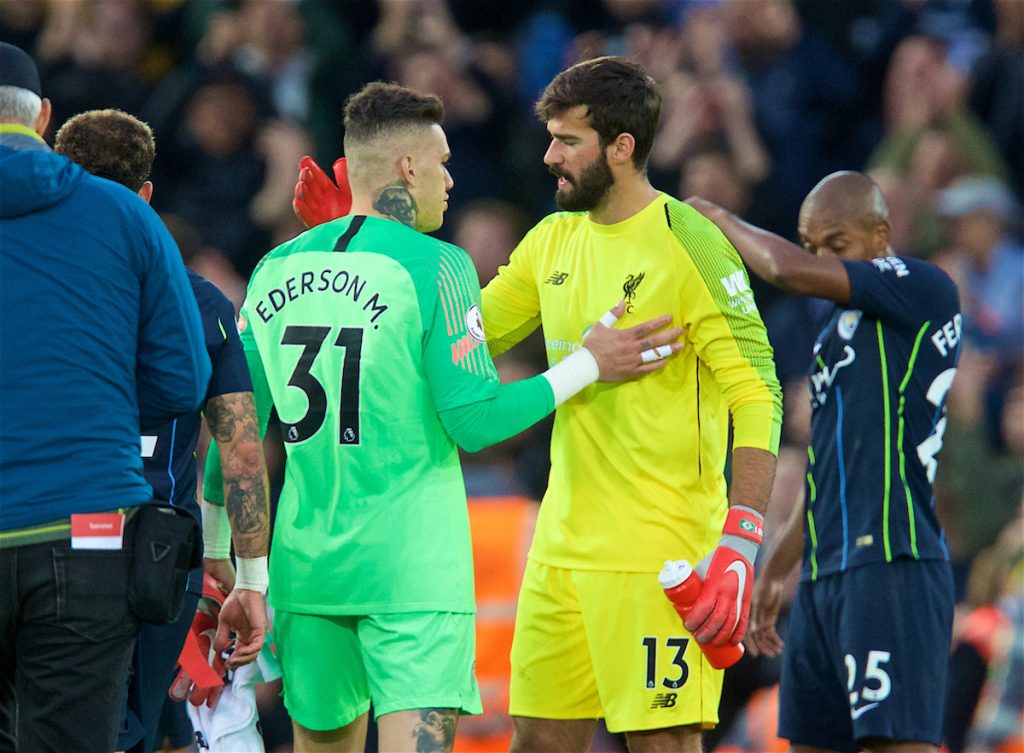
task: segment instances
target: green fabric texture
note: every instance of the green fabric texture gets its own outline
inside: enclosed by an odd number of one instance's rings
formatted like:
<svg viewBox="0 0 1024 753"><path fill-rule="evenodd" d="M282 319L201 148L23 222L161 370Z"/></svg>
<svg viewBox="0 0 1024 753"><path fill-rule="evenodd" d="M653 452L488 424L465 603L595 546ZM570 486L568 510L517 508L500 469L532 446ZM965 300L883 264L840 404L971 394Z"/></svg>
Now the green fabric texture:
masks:
<svg viewBox="0 0 1024 753"><path fill-rule="evenodd" d="M502 390L493 398L440 412L440 418L447 432L461 448L469 452L475 452L519 433L549 414L554 408L554 395L548 382L542 375L503 386Z"/></svg>

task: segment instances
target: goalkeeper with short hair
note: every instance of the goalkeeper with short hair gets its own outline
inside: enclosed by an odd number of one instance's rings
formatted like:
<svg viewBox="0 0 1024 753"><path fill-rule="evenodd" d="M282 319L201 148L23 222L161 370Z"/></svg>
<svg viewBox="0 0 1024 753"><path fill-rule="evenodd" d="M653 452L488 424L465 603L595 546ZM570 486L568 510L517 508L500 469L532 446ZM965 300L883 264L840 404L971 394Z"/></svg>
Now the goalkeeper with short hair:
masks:
<svg viewBox="0 0 1024 753"><path fill-rule="evenodd" d="M512 656L511 713L515 718L514 750L587 751L598 717L605 717L609 730L626 732L630 750L700 750L700 730L716 723L722 676L703 656L696 642L739 643L746 630L755 558L762 537L762 517L772 485L781 424L781 398L770 347L740 257L720 231L697 211L651 187L645 171L662 100L656 84L641 68L618 57L585 61L557 75L536 107L552 138L544 161L558 178L556 200L562 209L534 226L483 292L483 312L492 355L507 350L543 322L549 361L556 368L572 360L609 294L624 295L623 319L632 322L665 310L687 328L687 348L654 376L616 388L592 384L558 407L552 441L552 469L520 595ZM666 558L697 562L705 583L684 627L655 578ZM308 224L317 221L315 209L332 205L325 175L305 167L298 189L314 188L316 208L298 196L296 208ZM727 494L724 470L732 420L732 482Z"/></svg>
<svg viewBox="0 0 1024 753"><path fill-rule="evenodd" d="M682 332L666 315L625 329L596 324L574 354L540 376L500 386L487 345L475 272L465 251L424 234L440 227L453 183L445 165L450 157L439 98L378 81L352 96L345 107L345 146L352 202L350 215L319 225L271 251L259 264L250 281L240 323L262 425L276 406L287 454L271 559L269 599L275 610L274 631L284 682L284 700L294 722L296 749L362 750L371 699L378 719L381 750L451 750L459 712L480 713L480 700L474 677L473 573L465 492L457 446L474 451L520 432L596 381L634 378L664 367ZM620 296L609 289L605 307ZM605 323L624 312L621 303Z"/></svg>

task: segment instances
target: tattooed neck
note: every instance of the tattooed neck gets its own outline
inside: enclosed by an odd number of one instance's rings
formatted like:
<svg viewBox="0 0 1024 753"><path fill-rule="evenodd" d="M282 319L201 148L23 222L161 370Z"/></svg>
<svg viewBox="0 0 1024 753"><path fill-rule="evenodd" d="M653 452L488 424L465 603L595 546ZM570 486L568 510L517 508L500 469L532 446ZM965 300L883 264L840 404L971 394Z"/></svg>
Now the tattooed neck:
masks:
<svg viewBox="0 0 1024 753"><path fill-rule="evenodd" d="M382 214L410 227L415 227L418 208L414 198L406 187L401 185L391 185L383 188L373 202L374 209Z"/></svg>

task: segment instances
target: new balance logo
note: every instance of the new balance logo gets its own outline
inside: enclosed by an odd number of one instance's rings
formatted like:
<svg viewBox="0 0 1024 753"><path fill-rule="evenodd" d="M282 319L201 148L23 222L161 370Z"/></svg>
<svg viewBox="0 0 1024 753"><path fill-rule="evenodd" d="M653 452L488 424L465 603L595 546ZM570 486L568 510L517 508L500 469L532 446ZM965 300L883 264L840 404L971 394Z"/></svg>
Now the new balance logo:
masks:
<svg viewBox="0 0 1024 753"><path fill-rule="evenodd" d="M734 272L726 277L720 278L720 281L724 287L727 293L730 297L734 297L749 290L749 287L746 281L742 269Z"/></svg>
<svg viewBox="0 0 1024 753"><path fill-rule="evenodd" d="M671 708L676 705L677 693L658 693L650 705L649 709L667 708Z"/></svg>
<svg viewBox="0 0 1024 753"><path fill-rule="evenodd" d="M565 282L570 273L554 271L545 281L548 284L556 285L560 286Z"/></svg>

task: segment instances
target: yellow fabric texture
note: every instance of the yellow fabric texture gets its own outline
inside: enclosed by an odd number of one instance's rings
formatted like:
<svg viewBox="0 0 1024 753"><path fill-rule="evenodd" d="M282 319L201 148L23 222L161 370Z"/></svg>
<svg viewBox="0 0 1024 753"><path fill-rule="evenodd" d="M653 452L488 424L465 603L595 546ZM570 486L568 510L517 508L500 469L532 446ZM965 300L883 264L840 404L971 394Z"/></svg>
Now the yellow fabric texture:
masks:
<svg viewBox="0 0 1024 753"><path fill-rule="evenodd" d="M663 593L655 576L645 573L599 572L553 568L530 560L523 581L511 658L510 714L553 719L604 718L611 732L657 729L679 725L700 724L707 727L717 724L723 672L712 668Z"/></svg>
<svg viewBox="0 0 1024 753"><path fill-rule="evenodd" d="M781 421L781 398L770 347L740 257L715 225L687 205L663 194L625 222L600 226L583 213L555 213L539 223L516 248L510 260L483 292L483 316L492 354L504 352L543 322L548 361L553 365L581 346L591 325L622 298L628 310L616 327L629 327L669 312L685 330L685 349L657 374L623 384L595 383L558 408L551 447L552 470L530 558L561 568L657 573L666 558L698 561L717 544L727 508L724 468L728 446L730 413L734 424L734 445L777 451Z"/></svg>

